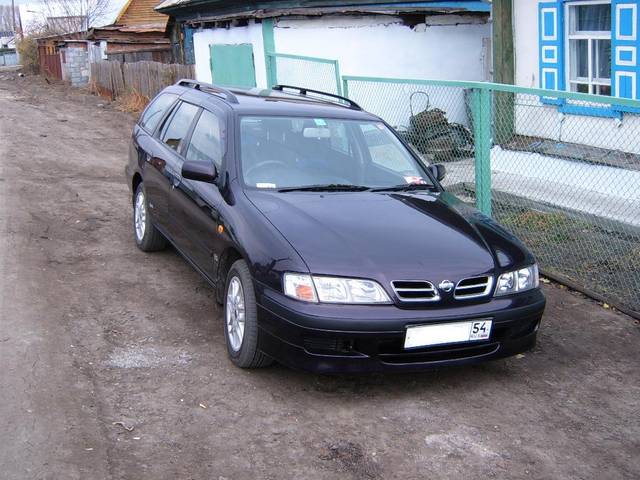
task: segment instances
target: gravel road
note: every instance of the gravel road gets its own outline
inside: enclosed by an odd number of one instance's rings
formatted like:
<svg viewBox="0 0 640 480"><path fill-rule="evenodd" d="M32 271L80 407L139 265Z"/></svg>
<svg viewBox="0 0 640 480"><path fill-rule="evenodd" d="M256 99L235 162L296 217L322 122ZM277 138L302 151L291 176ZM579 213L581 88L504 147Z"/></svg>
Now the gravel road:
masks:
<svg viewBox="0 0 640 480"><path fill-rule="evenodd" d="M296 372L277 366L259 371L243 371L233 367L226 357L221 319L208 285L173 250L147 255L135 249L130 222L131 208L123 172L133 118L98 98L66 87L46 84L38 77L16 78L7 75L0 80L0 467L2 479L430 479L640 479L640 327L631 319L557 286L544 285L549 302L537 350L520 357L472 367L436 370L424 374L325 377Z"/></svg>

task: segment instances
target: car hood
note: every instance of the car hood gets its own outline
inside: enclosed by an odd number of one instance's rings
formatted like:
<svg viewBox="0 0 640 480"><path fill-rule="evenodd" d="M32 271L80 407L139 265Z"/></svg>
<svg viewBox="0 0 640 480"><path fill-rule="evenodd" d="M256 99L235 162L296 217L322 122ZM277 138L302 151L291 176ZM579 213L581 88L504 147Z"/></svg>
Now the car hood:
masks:
<svg viewBox="0 0 640 480"><path fill-rule="evenodd" d="M504 268L525 262L530 255L518 240L481 213L447 193L415 192L411 193L349 192L269 192L254 190L246 192L250 200L299 253L312 273L370 278L385 282L396 280L428 280L436 283L445 279L455 281L465 277L493 272L496 267Z"/></svg>

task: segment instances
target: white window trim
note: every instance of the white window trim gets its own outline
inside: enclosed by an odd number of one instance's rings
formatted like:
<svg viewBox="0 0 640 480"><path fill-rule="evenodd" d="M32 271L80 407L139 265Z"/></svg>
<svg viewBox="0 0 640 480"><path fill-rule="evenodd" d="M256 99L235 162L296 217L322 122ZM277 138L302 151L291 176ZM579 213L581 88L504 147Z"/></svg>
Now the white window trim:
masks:
<svg viewBox="0 0 640 480"><path fill-rule="evenodd" d="M558 12L556 8L541 8L541 17L542 27L541 25L542 39L544 41L556 41L558 36L557 20L557 16ZM546 13L551 13L553 16L553 35L545 35L545 17Z"/></svg>
<svg viewBox="0 0 640 480"><path fill-rule="evenodd" d="M617 46L615 54L616 56L616 64L620 66L626 66L635 67L637 64L637 48L634 46ZM622 60L620 54L623 52L631 52L631 60Z"/></svg>
<svg viewBox="0 0 640 480"><path fill-rule="evenodd" d="M616 92L619 96L620 88L620 77L627 77L631 78L632 86L632 94L631 98L637 98L636 93L636 72L618 71L615 76L615 80Z"/></svg>
<svg viewBox="0 0 640 480"><path fill-rule="evenodd" d="M555 64L558 63L558 47L556 46L543 46L542 49L542 62L545 63L551 63ZM552 52L552 55L549 57L547 57L545 52Z"/></svg>
<svg viewBox="0 0 640 480"><path fill-rule="evenodd" d="M557 68L543 68L542 70L542 74L544 89L553 90L558 90L558 80L559 72ZM550 86L546 84L546 74L549 73L553 73L554 75L554 83L553 87L550 87Z"/></svg>
<svg viewBox="0 0 640 480"><path fill-rule="evenodd" d="M588 57L589 61L588 68L588 78L581 77L571 78L571 51L570 44L572 40L611 40L613 46L613 32L608 32L595 31L591 32L585 31L578 33L571 33L572 30L570 9L575 6L604 4L611 5L611 0L581 0L579 1L571 1L565 3L565 23L564 27L565 35L565 43L564 47L565 51L564 69L565 73L566 83L565 87L567 91L573 91L571 87L574 84L588 84L590 93L596 93L591 91L591 86L612 86L612 79L599 79L595 78L592 71L592 42L588 41Z"/></svg>
<svg viewBox="0 0 640 480"><path fill-rule="evenodd" d="M616 13L615 11L616 19L616 39L624 41L636 41L637 37L637 4L618 4L616 7ZM621 10L628 9L632 10L632 27L633 31L632 35L621 35L620 30L621 22L617 21L621 18Z"/></svg>

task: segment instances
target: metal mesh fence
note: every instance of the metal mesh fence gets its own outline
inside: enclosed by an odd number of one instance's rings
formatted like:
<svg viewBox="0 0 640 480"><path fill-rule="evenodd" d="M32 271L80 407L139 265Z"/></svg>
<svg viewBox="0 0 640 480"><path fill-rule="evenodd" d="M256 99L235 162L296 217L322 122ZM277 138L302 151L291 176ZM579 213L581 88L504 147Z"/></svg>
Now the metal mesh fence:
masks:
<svg viewBox="0 0 640 480"><path fill-rule="evenodd" d="M336 94L341 94L341 86L339 69L337 61L326 59L285 54L272 53L268 55L268 60L271 64L271 68L275 71L275 77L272 83L276 84L296 86L304 87Z"/></svg>
<svg viewBox="0 0 640 480"><path fill-rule="evenodd" d="M562 98L542 97L540 91L506 87L498 91L482 84L345 77L344 92L367 110L382 117L405 137L428 163L446 163L445 187L463 200L474 203L521 239L531 249L545 273L570 282L629 312L640 312L640 115L628 112L636 109L616 106L615 100L585 101L585 96L564 94Z"/></svg>
<svg viewBox="0 0 640 480"><path fill-rule="evenodd" d="M415 151L428 163L447 162L447 175L443 183L445 187L462 198L471 202L475 184L473 122L470 109L470 91L454 87L428 85L403 81L378 82L351 80L347 82L348 96L355 101L366 110L379 116L392 126L413 146Z"/></svg>
<svg viewBox="0 0 640 480"><path fill-rule="evenodd" d="M529 246L546 272L567 278L613 302L640 313L640 119L632 114L616 115L612 118L593 116L599 114L614 115L611 105L592 102L582 114L563 114L561 106L543 103L538 95L518 93L494 92L494 137L491 156L492 213L503 226L511 230ZM566 101L564 106L585 108L584 102Z"/></svg>

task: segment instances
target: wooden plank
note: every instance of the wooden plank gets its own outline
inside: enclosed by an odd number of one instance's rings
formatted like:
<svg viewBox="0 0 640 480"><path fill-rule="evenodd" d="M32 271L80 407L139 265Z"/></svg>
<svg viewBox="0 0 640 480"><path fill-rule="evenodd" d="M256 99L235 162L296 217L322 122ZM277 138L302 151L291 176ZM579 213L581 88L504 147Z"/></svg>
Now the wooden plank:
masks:
<svg viewBox="0 0 640 480"><path fill-rule="evenodd" d="M513 35L513 0L493 0L492 5L493 29L493 82L514 85L515 77L515 65ZM513 94L501 92L494 94L494 119L493 123L495 128L494 134L495 142L499 144L510 141L514 133L515 111L515 99Z"/></svg>
<svg viewBox="0 0 640 480"><path fill-rule="evenodd" d="M91 64L91 73L92 81L99 92L110 95L114 99L127 93L135 92L149 99L157 95L161 90L183 78L194 78L194 69L193 65L168 64L150 61L142 61L130 63L123 63L116 61L103 61Z"/></svg>

